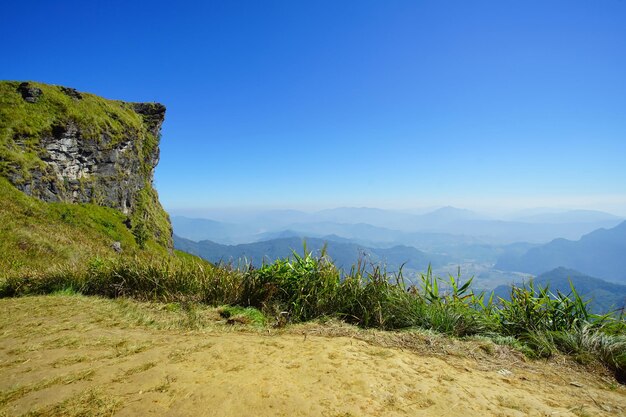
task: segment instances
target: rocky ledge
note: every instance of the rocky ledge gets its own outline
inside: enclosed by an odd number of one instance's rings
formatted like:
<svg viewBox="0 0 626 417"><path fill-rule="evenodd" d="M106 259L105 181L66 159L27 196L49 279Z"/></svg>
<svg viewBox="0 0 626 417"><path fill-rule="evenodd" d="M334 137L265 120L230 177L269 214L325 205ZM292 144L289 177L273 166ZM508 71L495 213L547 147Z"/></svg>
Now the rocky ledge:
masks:
<svg viewBox="0 0 626 417"><path fill-rule="evenodd" d="M92 203L118 209L128 215L134 227L151 230L160 242L171 248L171 226L152 185L154 170L159 160L159 146L160 131L165 115L166 107L157 103L131 103L106 99L70 88L30 82L0 82L0 175L5 176L13 185L27 194L49 202Z"/></svg>

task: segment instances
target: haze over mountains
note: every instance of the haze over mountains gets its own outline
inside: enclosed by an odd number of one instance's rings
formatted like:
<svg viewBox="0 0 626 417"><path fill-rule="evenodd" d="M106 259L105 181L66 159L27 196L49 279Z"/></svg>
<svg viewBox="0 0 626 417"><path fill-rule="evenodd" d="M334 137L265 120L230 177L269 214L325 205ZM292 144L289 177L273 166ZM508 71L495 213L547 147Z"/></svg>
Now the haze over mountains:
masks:
<svg viewBox="0 0 626 417"><path fill-rule="evenodd" d="M343 237L381 243L410 242L412 233L431 233L469 236L483 243L505 244L523 241L533 243L545 243L556 238L576 239L598 228L615 226L624 219L604 212L581 210L539 214L505 220L484 215L468 210L451 207L445 207L423 214L414 214L398 211L369 208L340 208L324 210L310 213L292 210L251 211L247 212L207 211L203 219L194 219L174 214L172 219L176 233L180 236L195 240L207 239L226 244L248 243L270 237L274 234L290 230L301 234L317 236L336 234Z"/></svg>
<svg viewBox="0 0 626 417"><path fill-rule="evenodd" d="M444 256L424 253L415 248L406 246L397 246L390 248L370 248L347 241L335 240L330 237L324 239L306 238L306 250L319 256L324 247L337 267L347 271L360 260L369 264L384 265L391 271L397 271L404 263L404 268L408 271L425 271L429 265L438 266L446 264L449 260ZM297 237L288 237L247 244L233 245L224 245L206 240L195 242L175 235L175 246L181 250L201 257L214 263L233 263L236 267L240 261L248 262L257 267L265 263L270 263L277 259L290 256L293 251L302 255L304 250L304 243L302 239Z"/></svg>
<svg viewBox="0 0 626 417"><path fill-rule="evenodd" d="M601 278L609 281L626 283L626 221L611 229L599 229L583 236L578 240L556 239L544 245L530 249L525 253L517 256L511 255L502 256L496 264L495 269L510 270L538 274L560 266L566 266L587 274Z"/></svg>
<svg viewBox="0 0 626 417"><path fill-rule="evenodd" d="M290 255L293 250L301 254L303 238L311 251L318 251L327 242L329 255L341 266L349 267L364 253L370 262L381 262L391 271L406 263L405 272L422 273L431 263L436 272L444 275L460 266L464 276L476 276L476 284L483 288L491 288L541 274L558 267L566 267L609 281L626 282L626 265L620 254L626 253L626 225L620 217L599 211L581 210L562 211L546 210L500 218L452 207L445 207L419 214L370 208L350 208L346 207L308 213L294 210L240 211L214 211L206 214L215 218L191 218L178 215L172 216L176 247L214 261L235 261L242 256L256 264Z"/></svg>

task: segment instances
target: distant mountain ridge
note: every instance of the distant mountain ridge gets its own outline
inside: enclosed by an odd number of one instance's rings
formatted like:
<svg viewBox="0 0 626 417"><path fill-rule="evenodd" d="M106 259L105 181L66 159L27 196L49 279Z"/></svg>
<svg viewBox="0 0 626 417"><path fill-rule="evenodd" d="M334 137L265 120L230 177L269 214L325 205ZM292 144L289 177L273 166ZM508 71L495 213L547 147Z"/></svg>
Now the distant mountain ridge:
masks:
<svg viewBox="0 0 626 417"><path fill-rule="evenodd" d="M172 216L171 220L173 227L176 231L177 235L196 241L203 240L210 240L230 244L238 243L240 239L246 240L254 236L254 231L244 225L223 222L207 219L198 219L179 216Z"/></svg>
<svg viewBox="0 0 626 417"><path fill-rule="evenodd" d="M318 237L331 234L361 242L369 246L378 246L392 244L414 244L411 235L416 233L441 234L478 240L482 243L502 245L518 242L528 242L538 244L546 243L556 238L578 239L583 235L599 228L614 227L623 219L607 213L579 210L530 216L526 222L515 220L500 220L478 214L469 210L447 207L421 214L414 214L384 209L344 207L309 213L292 210L283 210L241 213L236 212L231 216L224 212L215 212L216 218L208 219L173 216L174 231L177 235L197 241L206 239L225 244L248 243L275 237L288 230L307 236Z"/></svg>
<svg viewBox="0 0 626 417"><path fill-rule="evenodd" d="M196 242L174 235L174 244L177 249L196 255L211 262L232 262L236 264L241 260L245 260L258 267L264 262L270 262L276 259L290 257L293 251L302 254L305 241L308 251L318 254L325 245L328 254L339 268L349 270L360 258L366 262L386 266L389 271L396 271L404 264L405 268L417 271L425 271L430 263L434 266L444 265L447 261L446 256L428 254L411 247L401 245L386 249L371 248L349 242L343 242L330 239L287 237L246 244L232 245L224 245L213 242L207 240Z"/></svg>
<svg viewBox="0 0 626 417"><path fill-rule="evenodd" d="M501 258L495 265L496 269L524 272L538 274L561 266L574 269L593 276L599 277L608 281L626 283L626 221L611 229L599 229L585 235L576 241L561 239L556 239L547 244L530 249L524 255Z"/></svg>

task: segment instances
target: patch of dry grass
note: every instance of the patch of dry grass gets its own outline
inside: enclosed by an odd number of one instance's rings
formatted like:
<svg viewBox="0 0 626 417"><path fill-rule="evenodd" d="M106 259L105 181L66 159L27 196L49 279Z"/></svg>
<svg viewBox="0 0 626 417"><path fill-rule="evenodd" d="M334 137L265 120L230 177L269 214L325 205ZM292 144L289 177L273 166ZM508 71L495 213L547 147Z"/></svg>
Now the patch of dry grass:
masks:
<svg viewBox="0 0 626 417"><path fill-rule="evenodd" d="M92 378L95 374L95 370L85 370L43 380L35 383L15 386L7 390L0 392L0 406L3 406L8 403L16 400L32 392L41 390L57 384L63 384L67 385L75 382Z"/></svg>
<svg viewBox="0 0 626 417"><path fill-rule="evenodd" d="M114 352L108 357L113 358L120 358L129 356L137 354L147 350L152 346L152 342L147 342L135 344L129 344L128 341L120 341L114 348Z"/></svg>
<svg viewBox="0 0 626 417"><path fill-rule="evenodd" d="M125 380L129 377L136 374L144 372L157 366L157 362L147 362L140 365L131 368L127 370L121 375L113 380L113 382L120 382Z"/></svg>
<svg viewBox="0 0 626 417"><path fill-rule="evenodd" d="M36 417L99 417L112 416L121 404L120 400L114 397L105 394L102 390L95 388L91 388L50 407L28 413L27 416Z"/></svg>
<svg viewBox="0 0 626 417"><path fill-rule="evenodd" d="M93 359L88 356L82 355L74 355L65 357L59 359L52 363L52 366L56 368L68 366L93 360Z"/></svg>

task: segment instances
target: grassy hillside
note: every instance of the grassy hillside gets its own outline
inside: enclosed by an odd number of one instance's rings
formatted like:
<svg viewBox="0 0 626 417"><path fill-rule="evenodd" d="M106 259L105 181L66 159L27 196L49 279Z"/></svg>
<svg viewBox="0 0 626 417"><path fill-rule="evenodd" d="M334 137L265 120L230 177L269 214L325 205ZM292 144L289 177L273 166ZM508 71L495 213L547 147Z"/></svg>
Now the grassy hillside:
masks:
<svg viewBox="0 0 626 417"><path fill-rule="evenodd" d="M5 274L17 274L28 271L43 270L62 264L85 264L94 257L128 257L138 255L167 255L167 249L153 241L148 242L145 250L140 250L132 231L125 225L127 217L117 210L90 204L46 203L26 195L14 187L4 178L0 178L0 254L0 270ZM114 242L121 242L122 253L118 254L112 247Z"/></svg>

